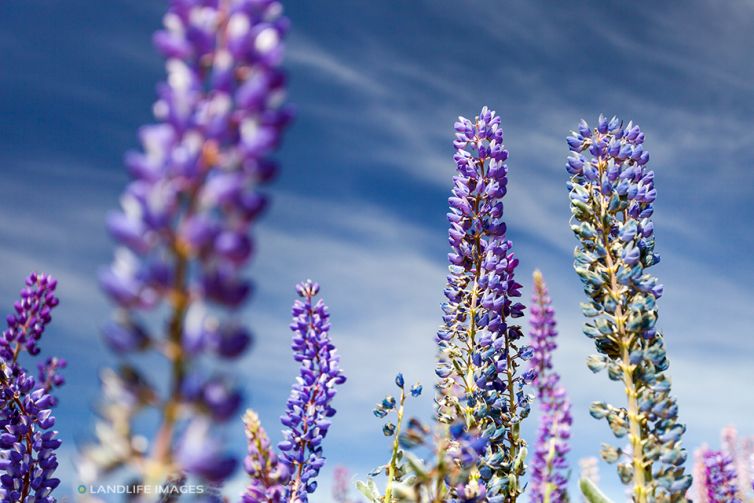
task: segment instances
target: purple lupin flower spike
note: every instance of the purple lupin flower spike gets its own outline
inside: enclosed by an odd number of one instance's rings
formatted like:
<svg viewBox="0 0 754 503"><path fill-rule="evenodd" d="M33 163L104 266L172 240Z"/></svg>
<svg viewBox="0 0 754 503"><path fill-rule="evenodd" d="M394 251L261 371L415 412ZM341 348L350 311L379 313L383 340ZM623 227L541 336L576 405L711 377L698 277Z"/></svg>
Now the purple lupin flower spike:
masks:
<svg viewBox="0 0 754 503"><path fill-rule="evenodd" d="M20 300L14 303L14 313L7 317L7 327L0 339L0 358L5 362L16 362L21 352L25 351L32 356L38 355L39 351L37 344L43 333L47 324L51 321L51 310L60 303L54 293L57 285L57 280L48 275L32 273L26 280L26 287L20 291Z"/></svg>
<svg viewBox="0 0 754 503"><path fill-rule="evenodd" d="M529 488L531 503L544 503L565 501L567 497L567 487L569 468L566 457L570 449L568 442L572 423L571 408L565 389L560 382L560 376L553 370L552 355L557 346L556 341L557 334L554 310L551 305L551 299L542 275L539 271L535 271L533 276L534 282L534 294L532 298L530 323L531 327L530 334L533 355L530 361L530 368L537 372L537 377L533 383L536 388L541 414Z"/></svg>
<svg viewBox="0 0 754 503"><path fill-rule="evenodd" d="M514 320L523 316L524 305L515 300L521 296L521 286L513 276L519 261L512 250L512 242L506 238L506 225L503 219L503 198L507 192L508 154L504 147L500 116L485 106L473 120L460 117L455 124L454 156L457 172L449 203L449 272L445 294L447 301L443 306L443 325L435 337L440 354L436 372L438 378L437 416L440 422L451 424L458 422L465 424L468 432L481 431L490 436L487 451L481 462L480 475L489 497L503 496L515 500L524 488L519 479L524 474L525 442L520 435L520 422L529 414L531 397L524 392L524 386L534 378L534 372L519 373L517 368L532 354L520 341L524 335Z"/></svg>
<svg viewBox="0 0 754 503"><path fill-rule="evenodd" d="M285 493L285 486L289 477L287 467L279 461L278 457L271 445L268 437L260 422L257 414L251 410L247 410L244 419L248 444L248 454L244 461L244 467L250 478L250 482L242 498L242 503L282 503Z"/></svg>
<svg viewBox="0 0 754 503"><path fill-rule="evenodd" d="M703 456L705 471L704 473L705 481L704 485L707 490L707 501L710 503L741 503L741 499L737 496L737 475L734 467L732 458L721 451L706 451Z"/></svg>
<svg viewBox="0 0 754 503"><path fill-rule="evenodd" d="M737 475L738 495L740 499L746 501L752 488L749 470L750 456L747 452L751 447L751 439L745 439L740 443L738 431L735 426L729 425L722 428L721 433L721 451L732 459L732 466Z"/></svg>
<svg viewBox="0 0 754 503"><path fill-rule="evenodd" d="M62 444L53 428L55 421L52 410L58 400L50 393L65 382L58 371L66 366L65 360L50 358L38 366L39 374L37 380L21 363L22 352L35 357L39 352L38 344L51 318L51 310L58 305L58 300L54 293L57 282L50 276L42 274L31 274L26 281L26 287L20 292L21 299L14 304L15 313L7 317L7 328L0 339L0 457L0 501L10 503L22 503L29 501L48 503L57 501L51 494L61 481L53 476L58 464L55 451Z"/></svg>
<svg viewBox="0 0 754 503"><path fill-rule="evenodd" d="M166 59L167 79L158 86L158 99L153 109L158 123L141 128L142 151L129 153L125 161L133 179L121 197L122 210L108 217L108 229L119 245L113 265L101 272L102 289L118 307L114 322L104 330L105 340L119 355L148 350L160 351L168 360L170 380L166 392L157 393L135 367L127 366L127 373L102 384L128 390L139 388L138 395L107 389L108 402L102 406L103 425L97 427L99 446L84 449L90 456L81 462L83 482L126 465L147 483L156 484L183 472L217 483L229 477L236 464L216 439L216 424L235 417L242 400L232 378L216 370L203 376L194 363L204 354L227 360L239 358L250 345L251 335L237 322L219 315L239 309L251 294L251 283L242 273L255 251L250 231L268 202L258 187L273 178L278 168L270 157L292 115L284 103L285 77L281 65L288 23L277 0L172 0L161 30L154 37L155 44ZM113 422L116 408L128 422L144 408L157 408L161 418L157 432L134 432L132 427ZM145 323L145 312L158 309L169 313L166 323ZM167 327L164 338L151 332ZM126 401L118 405L109 399Z"/></svg>
<svg viewBox="0 0 754 503"><path fill-rule="evenodd" d="M283 433L284 439L278 446L282 452L281 461L287 468L290 475L285 497L285 501L306 503L310 494L318 487L315 478L326 461L322 456L322 443L330 426L330 419L336 412L331 405L337 386L345 382L346 378L339 366L339 357L329 335L330 326L328 310L322 299L313 301L319 290L318 284L308 280L296 286L297 293L303 300L296 300L292 309L293 323L289 326L294 333L292 345L295 360L300 363L300 372L287 403L286 412L281 418L282 423L287 429Z"/></svg>

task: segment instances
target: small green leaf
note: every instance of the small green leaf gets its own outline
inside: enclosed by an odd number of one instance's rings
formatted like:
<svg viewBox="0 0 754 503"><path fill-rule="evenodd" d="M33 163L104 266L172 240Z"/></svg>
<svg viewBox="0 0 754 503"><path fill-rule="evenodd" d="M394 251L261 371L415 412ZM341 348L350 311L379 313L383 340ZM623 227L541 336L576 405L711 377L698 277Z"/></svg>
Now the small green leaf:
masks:
<svg viewBox="0 0 754 503"><path fill-rule="evenodd" d="M522 446L519 451L514 462L514 471L516 473L524 468L524 463L525 463L528 452L527 448Z"/></svg>
<svg viewBox="0 0 754 503"><path fill-rule="evenodd" d="M363 494L370 502L375 503L380 503L382 498L377 487L375 482L370 478L366 484L362 481L357 481L356 486L357 490Z"/></svg>
<svg viewBox="0 0 754 503"><path fill-rule="evenodd" d="M429 469L424 465L423 461L414 455L409 453L406 458L409 467L412 472L418 479L423 480L427 480L429 475L428 476Z"/></svg>
<svg viewBox="0 0 754 503"><path fill-rule="evenodd" d="M612 503L600 490L593 482L587 479L581 479L579 484L581 491L585 498L589 503Z"/></svg>

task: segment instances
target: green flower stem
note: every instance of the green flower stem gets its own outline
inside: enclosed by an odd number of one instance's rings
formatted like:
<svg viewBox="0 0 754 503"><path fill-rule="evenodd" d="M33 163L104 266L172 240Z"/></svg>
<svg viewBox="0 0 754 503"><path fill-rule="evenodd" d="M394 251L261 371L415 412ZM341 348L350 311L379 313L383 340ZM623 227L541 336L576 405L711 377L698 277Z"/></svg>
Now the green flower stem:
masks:
<svg viewBox="0 0 754 503"><path fill-rule="evenodd" d="M596 223L600 229L604 247L606 251L605 258L610 281L609 294L616 303L615 318L617 341L621 350L621 362L622 376L628 403L629 437L632 449L633 478L634 486L633 492L636 503L647 503L647 498L649 494L648 485L651 479L651 461L645 459L643 449L645 441L641 415L638 405L638 393L636 384L633 379L634 366L630 361L630 348L633 341L631 336L627 335L625 327L626 317L623 312L624 295L616 277L618 266L615 262L608 238L610 229L605 229L602 223L606 221L608 202L605 198L600 198L600 220ZM600 162L598 166L601 177L607 167L606 162Z"/></svg>
<svg viewBox="0 0 754 503"><path fill-rule="evenodd" d="M168 325L168 337L165 354L171 364L171 380L169 397L162 406L162 421L156 436L153 456L147 464L147 482L158 483L174 470L173 449L173 436L182 403L181 388L188 364L186 355L183 349L183 336L185 319L191 300L188 290L190 259L186 246L179 240L175 240L172 247L175 275L171 300L172 313ZM184 218L188 218L194 213L198 195L197 190L192 190L186 202L186 213ZM208 167L211 148L205 145L203 161Z"/></svg>
<svg viewBox="0 0 754 503"><path fill-rule="evenodd" d="M507 388L509 397L510 410L509 413L511 417L517 417L517 401L515 397L513 367L512 349L508 337L505 337L505 344L507 357L507 378L508 384ZM518 460L525 444L520 437L520 424L516 422L508 429L508 435L510 443L510 458L514 460ZM519 477L524 473L524 462L514 463L511 475L511 485L507 497L506 502L515 502L520 494L519 485Z"/></svg>
<svg viewBox="0 0 754 503"><path fill-rule="evenodd" d="M555 456L556 440L554 437L549 440L549 447L547 456L546 461L547 472L548 476L553 473L553 461ZM555 486L552 482L548 482L545 487L543 498L543 503L551 503L552 492L555 488Z"/></svg>
<svg viewBox="0 0 754 503"><path fill-rule="evenodd" d="M469 324L467 341L466 366L462 371L461 375L463 379L466 393L470 395L474 393L476 389L476 384L474 378L474 365L472 360L472 356L474 352L476 329L476 317L479 298L479 286L478 288L482 265L480 236L478 235L474 238L475 260L474 276L472 285L471 296L471 304L469 310ZM466 406L464 413L466 425L469 430L476 425L476 420L474 416L472 407ZM476 196L474 203L474 213L478 212L481 196ZM482 162L481 169L484 174L484 163Z"/></svg>
<svg viewBox="0 0 754 503"><path fill-rule="evenodd" d="M399 406L397 413L396 429L394 433L394 439L390 462L388 468L388 478L384 498L384 503L390 503L392 500L392 486L397 470L397 463L399 448L399 440L404 412L404 406L406 395L405 390L401 387L401 392Z"/></svg>

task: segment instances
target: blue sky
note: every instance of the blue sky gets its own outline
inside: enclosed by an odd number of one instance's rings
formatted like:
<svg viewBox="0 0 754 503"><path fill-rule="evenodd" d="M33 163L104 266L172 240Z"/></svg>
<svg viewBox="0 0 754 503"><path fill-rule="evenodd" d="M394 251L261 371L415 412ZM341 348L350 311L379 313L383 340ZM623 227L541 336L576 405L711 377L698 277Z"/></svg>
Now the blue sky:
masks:
<svg viewBox="0 0 754 503"><path fill-rule="evenodd" d="M299 113L281 151L282 175L270 189L275 202L256 232L260 248L251 270L259 290L243 318L258 336L255 350L237 367L249 399L270 431L275 431L295 368L289 354L288 313L295 283L308 276L320 281L333 314L334 336L350 379L335 402L340 414L326 442L328 469L343 463L362 476L387 457L387 444L370 408L391 386L393 373L402 369L408 379L432 383L433 335L439 322L447 252L445 210L452 170L452 122L457 115L473 115L485 103L501 113L510 155L510 183L506 206L510 236L521 259L520 276L527 284L532 268L540 267L549 283L560 321L561 348L555 358L575 403L573 460L597 453L600 442L611 439L607 426L591 419L585 410L593 399L620 399L620 387L587 371L583 361L593 348L580 331L581 286L570 266L574 240L568 228L564 137L581 117L593 120L601 111L637 121L646 132L659 195L656 212L657 246L664 259L655 272L666 286L659 323L666 336L675 391L688 429L686 444L717 443L719 428L730 423L752 436L754 325L754 267L750 255L754 244L754 85L754 1L590 2L380 0L286 2L293 24L287 63L291 77L290 96ZM149 120L155 84L163 75L163 64L151 48L151 34L159 25L165 2L150 0L3 0L0 4L0 171L0 303L9 307L27 271L41 269L59 276L62 301L44 348L71 361L59 414L68 459L90 432L98 369L112 361L99 340L98 329L110 311L97 290L96 270L109 261L112 249L103 222L127 180L121 163L124 151L137 145L136 128ZM603 466L603 482L617 499L622 493L611 468ZM68 461L64 462L62 494L78 483ZM415 404L417 414L430 414L427 398ZM242 429L237 423L227 435L238 438Z"/></svg>

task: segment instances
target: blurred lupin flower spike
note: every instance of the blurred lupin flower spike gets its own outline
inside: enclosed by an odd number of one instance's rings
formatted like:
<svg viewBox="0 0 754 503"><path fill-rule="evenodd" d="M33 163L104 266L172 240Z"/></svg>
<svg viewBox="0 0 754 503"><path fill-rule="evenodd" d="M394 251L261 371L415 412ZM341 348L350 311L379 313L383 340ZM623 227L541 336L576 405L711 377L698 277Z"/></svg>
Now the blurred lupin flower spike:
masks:
<svg viewBox="0 0 754 503"><path fill-rule="evenodd" d="M644 149L644 133L633 123L624 124L620 119L600 117L594 129L583 120L567 140L572 153L565 168L571 177L568 184L573 221L571 227L579 241L575 256L574 266L583 283L589 302L582 304L583 312L591 320L585 325L584 333L594 340L599 354L589 358L589 368L596 372L607 368L610 379L622 382L626 391L627 408L617 408L598 401L592 405L591 414L596 418L606 418L614 434L620 438L628 435L630 459L623 461L615 447L602 451L607 462L617 462L620 479L633 487L633 498L638 503L653 501L684 501L692 478L684 473L685 450L681 446L681 439L686 427L677 420L678 407L670 392L669 366L661 334L655 328L657 313L656 301L662 294L662 287L648 269L660 261L654 250L655 239L652 218L657 191L654 187L654 173L647 168L649 154Z"/></svg>
<svg viewBox="0 0 754 503"><path fill-rule="evenodd" d="M343 466L336 466L333 472L333 482L332 497L335 503L354 503L350 496L350 488L351 482L349 469Z"/></svg>
<svg viewBox="0 0 754 503"><path fill-rule="evenodd" d="M451 247L449 272L445 294L447 301L443 306L443 324L436 337L439 352L437 412L438 420L447 424L462 423L469 432L478 431L490 441L480 463L479 475L489 497L503 496L515 500L524 488L519 479L525 472L525 464L517 461L526 444L520 435L520 421L529 414L531 397L524 392L524 386L534 378L534 372L519 373L518 368L531 352L521 344L522 329L512 321L523 316L524 305L514 300L521 295L521 286L513 277L519 262L512 250L512 244L506 237L506 225L503 219L503 199L507 190L507 151L504 147L500 117L486 107L472 121L461 116L455 124L454 158L457 170L449 203L449 240Z"/></svg>
<svg viewBox="0 0 754 503"><path fill-rule="evenodd" d="M287 403L285 414L281 418L282 424L287 428L283 433L284 440L277 446L282 452L280 460L289 473L289 481L285 490L285 501L306 503L309 495L317 489L316 478L324 462L322 442L327 434L333 417L336 412L331 403L336 393L336 387L344 383L346 378L339 364L340 358L329 334L331 328L328 309L322 299L314 300L320 289L317 283L308 280L299 284L296 289L301 300L296 300L292 309L293 320L290 327L294 333L292 347L295 360L300 363L300 372Z"/></svg>
<svg viewBox="0 0 754 503"><path fill-rule="evenodd" d="M738 431L734 426L729 425L722 428L721 433L721 448L722 452L731 458L733 469L737 475L737 485L738 489L737 494L742 501L747 501L754 498L754 494L751 494L752 486L750 472L752 439L746 439L742 442L740 441Z"/></svg>
<svg viewBox="0 0 754 503"><path fill-rule="evenodd" d="M742 464L744 468L740 477L742 490L746 494L751 491L752 496L751 499L754 499L754 437L749 437L744 440L742 452Z"/></svg>
<svg viewBox="0 0 754 503"><path fill-rule="evenodd" d="M244 418L244 422L248 446L248 453L244 461L244 467L251 480L242 497L242 503L259 503L263 502L280 503L284 500L285 490L290 474L286 466L280 462L265 431L262 427L258 416L253 410L247 410Z"/></svg>
<svg viewBox="0 0 754 503"><path fill-rule="evenodd" d="M164 19L164 28L155 34L154 43L166 60L167 79L158 86L158 99L153 108L157 122L138 131L144 149L125 156L131 179L121 199L122 209L108 217L108 229L118 244L113 264L100 273L102 289L118 308L112 323L104 329L106 343L121 356L151 350L161 352L168 361L170 380L167 391L159 395L136 366L128 367L133 376L119 376L121 382L140 382L140 397L152 396L146 401L126 393L110 393L101 406L104 411L97 432L99 445L83 447L81 481L90 482L121 466L130 468L141 482L158 483L183 472L216 483L229 478L238 461L222 449L214 425L235 418L243 397L231 376L219 372L203 375L196 363L203 354L227 360L239 358L250 345L251 335L236 321L221 313L237 311L249 297L253 288L242 272L255 252L250 232L268 202L258 188L273 178L278 168L271 157L292 114L284 103L285 77L281 65L288 23L277 0L219 0L215 2L173 0ZM161 418L157 431L140 435L130 423L142 409L157 408ZM164 325L145 321L151 311L170 312ZM116 419L113 410L127 411L125 418ZM118 442L107 444L110 436L119 437ZM165 336L159 336L156 332L166 326ZM112 399L129 401L118 405Z"/></svg>
<svg viewBox="0 0 754 503"><path fill-rule="evenodd" d="M52 493L60 483L60 479L54 477L58 464L56 452L62 443L54 429L56 420L53 411L59 400L52 394L54 389L64 384L64 379L58 372L66 366L65 360L53 357L37 365L38 372L37 376L23 365L24 354L35 358L40 352L40 342L47 326L52 320L51 311L60 303L55 294L57 282L53 277L45 274L31 273L26 280L26 287L20 291L20 300L15 303L13 313L6 317L7 327L0 337L0 450L0 497L4 502L15 503L35 502L50 503L57 501Z"/></svg>
<svg viewBox="0 0 754 503"><path fill-rule="evenodd" d="M707 491L706 497L706 501L710 503L743 503L738 494L737 474L731 456L721 451L714 451L708 450L703 453L704 471L704 485Z"/></svg>
<svg viewBox="0 0 754 503"><path fill-rule="evenodd" d="M752 492L751 473L754 466L751 450L754 440L747 438L740 442L737 429L732 426L726 426L721 431L721 449L717 451L712 450L705 443L694 451L694 461L693 470L694 482L691 494L693 502L706 503L713 501L720 501L720 497L734 497L738 501L745 502L754 501L754 493ZM731 493L733 485L736 493Z"/></svg>
<svg viewBox="0 0 754 503"><path fill-rule="evenodd" d="M552 355L557 346L556 340L557 336L555 317L547 287L540 271L535 271L533 275L534 289L530 311L530 341L533 355L529 361L530 368L538 373L533 383L536 390L541 416L532 464L531 479L528 488L530 500L534 503L562 502L568 500L567 489L569 468L566 456L570 450L569 441L572 421L571 406L559 375L553 368Z"/></svg>
<svg viewBox="0 0 754 503"><path fill-rule="evenodd" d="M751 484L751 490L754 491L754 452L750 452L750 454L748 457L748 463L747 468L748 476L748 480ZM747 490L749 489L747 486ZM754 449L751 450L754 451Z"/></svg>
<svg viewBox="0 0 754 503"><path fill-rule="evenodd" d="M702 445L702 446L694 450L693 457L693 469L692 467L693 483L690 492L689 499L697 503L708 503L708 491L706 473L706 467L704 455L710 448L706 445Z"/></svg>

